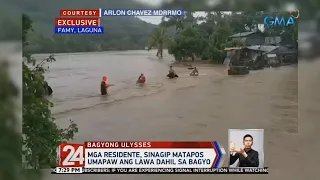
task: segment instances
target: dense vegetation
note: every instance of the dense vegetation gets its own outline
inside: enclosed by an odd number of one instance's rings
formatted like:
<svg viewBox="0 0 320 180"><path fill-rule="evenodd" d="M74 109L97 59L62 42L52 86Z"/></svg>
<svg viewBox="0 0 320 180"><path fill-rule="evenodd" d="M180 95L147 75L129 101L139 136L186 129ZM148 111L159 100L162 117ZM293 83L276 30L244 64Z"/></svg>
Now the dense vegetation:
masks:
<svg viewBox="0 0 320 180"><path fill-rule="evenodd" d="M21 142L20 144L21 137L19 133L17 128L18 122L18 117L16 113L17 108L14 102L18 96L18 90L10 79L9 74L8 68L9 64L2 59L0 61L0 82L1 86L0 91L0 96L1 100L0 107L0 131L1 137L0 142L1 144L0 149L1 153L0 162L0 179L8 179L17 180L21 178L19 171L21 171Z"/></svg>
<svg viewBox="0 0 320 180"><path fill-rule="evenodd" d="M264 29L259 28L259 25L263 24L263 20L266 15L275 15L289 17L288 12L274 13L258 11L252 12L251 11L245 12L236 12L229 14L219 11L212 11L207 13L206 17L194 17L192 12L188 12L185 17L177 16L172 16L164 18L164 19L157 29L154 30L153 34L150 38L150 42L149 46L157 47L159 50L157 55L161 56L163 44L167 45L170 54L174 55L175 59L179 61L189 58L193 60L196 58L200 58L204 60L211 60L215 63L222 63L225 56L224 48L229 47L246 45L243 42L230 41L229 36L238 33L252 31L263 31L265 36L274 37L279 36L283 39L291 39L292 41L296 41L298 37L298 26L282 27L279 26L270 28L264 27ZM168 38L168 35L164 33L165 29L174 26L176 30L176 34Z"/></svg>
<svg viewBox="0 0 320 180"><path fill-rule="evenodd" d="M43 74L47 70L43 68L44 62L52 62L55 58L49 58L42 61L40 63L30 67L26 65L32 58L31 54L23 52L23 56L28 60L27 62L22 62L23 102L22 114L23 120L22 126L23 140L22 144L24 149L22 151L24 163L23 162L24 167L35 168L33 169L47 168L56 164L56 149L60 143L73 139L74 134L78 131L77 126L70 120L71 122L69 127L65 129L60 129L51 114L50 107L54 106L46 97L46 92L44 87L45 81ZM26 35L32 30L32 20L27 16L23 14L23 31L22 35L23 49L30 45Z"/></svg>

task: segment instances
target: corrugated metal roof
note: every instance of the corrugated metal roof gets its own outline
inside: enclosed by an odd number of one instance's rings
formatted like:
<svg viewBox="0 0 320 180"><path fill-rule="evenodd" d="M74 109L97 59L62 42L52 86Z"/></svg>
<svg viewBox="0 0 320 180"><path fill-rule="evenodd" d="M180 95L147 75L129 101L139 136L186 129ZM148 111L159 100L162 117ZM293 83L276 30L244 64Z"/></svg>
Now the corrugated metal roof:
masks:
<svg viewBox="0 0 320 180"><path fill-rule="evenodd" d="M293 53L297 53L297 50L288 48L288 47L283 46L279 46L279 47L273 50L268 52L268 53L273 54L279 54L277 53L283 54L290 53L288 54Z"/></svg>
<svg viewBox="0 0 320 180"><path fill-rule="evenodd" d="M281 37L277 36L273 37L265 37L265 43L270 45L271 44L278 44L282 41Z"/></svg>
<svg viewBox="0 0 320 180"><path fill-rule="evenodd" d="M231 47L223 49L227 51L230 50L239 50L243 48L241 47Z"/></svg>
<svg viewBox="0 0 320 180"><path fill-rule="evenodd" d="M235 34L229 37L232 37L230 38L237 37L245 37L251 34L256 33L254 32L243 32Z"/></svg>
<svg viewBox="0 0 320 180"><path fill-rule="evenodd" d="M278 48L280 46L275 46L261 45L256 45L254 46L247 46L246 48L253 50L268 52L272 51L273 50Z"/></svg>
<svg viewBox="0 0 320 180"><path fill-rule="evenodd" d="M268 59L269 58L273 58L278 56L275 54L267 54Z"/></svg>

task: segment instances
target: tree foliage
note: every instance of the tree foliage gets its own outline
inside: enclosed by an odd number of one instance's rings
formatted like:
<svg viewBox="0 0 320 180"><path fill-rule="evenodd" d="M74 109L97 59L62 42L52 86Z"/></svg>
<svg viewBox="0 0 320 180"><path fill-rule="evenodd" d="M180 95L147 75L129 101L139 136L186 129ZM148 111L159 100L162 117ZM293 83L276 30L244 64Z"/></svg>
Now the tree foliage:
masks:
<svg viewBox="0 0 320 180"><path fill-rule="evenodd" d="M265 16L267 15L280 16L284 16L288 18L289 13L285 12L279 14L261 11L256 11L234 12L230 14L227 14L220 11L215 11L211 12L206 12L206 17L193 17L191 12L188 12L187 15L181 17L173 16L169 16L164 19L161 25L165 25L167 27L176 27L176 33L169 42L168 47L168 52L173 55L178 62L190 58L193 60L197 57L206 60L212 60L213 63L222 63L226 55L225 48L228 47L242 46L246 45L246 42L231 40L230 35L238 33L252 31L261 31L261 25ZM297 38L297 26L287 27L279 27L267 28L266 35L272 37L279 36L283 39L290 39L296 42ZM195 23L201 20L201 23Z"/></svg>
<svg viewBox="0 0 320 180"><path fill-rule="evenodd" d="M54 105L45 97L45 87L44 89L45 79L43 75L45 71L42 65L46 62L50 62L55 60L51 57L40 62L40 63L30 67L26 62L22 62L23 77L23 122L22 126L23 140L23 152L24 166L29 168L38 169L53 166L56 164L56 149L60 143L73 139L74 135L78 130L77 125L70 120L71 122L69 127L65 129L60 129L51 114L50 108ZM23 47L25 48L31 44L28 43L27 36L31 29L32 31L32 20L27 16L23 14ZM28 59L32 58L32 56L24 51L23 56Z"/></svg>
<svg viewBox="0 0 320 180"><path fill-rule="evenodd" d="M16 114L16 106L14 101L18 98L18 90L11 80L9 76L9 66L8 62L1 59L0 62L0 82L1 86L0 91L0 97L1 101L0 106L0 142L1 144L0 149L1 153L0 160L0 179L20 180L22 178L21 173L21 134L19 133L17 128L18 124L18 118Z"/></svg>
<svg viewBox="0 0 320 180"><path fill-rule="evenodd" d="M148 43L148 50L151 50L153 48L157 48L158 50L156 56L159 57L159 56L162 57L163 55L163 48L165 43L167 42L168 38L167 30L164 28L160 26L160 27L154 29Z"/></svg>

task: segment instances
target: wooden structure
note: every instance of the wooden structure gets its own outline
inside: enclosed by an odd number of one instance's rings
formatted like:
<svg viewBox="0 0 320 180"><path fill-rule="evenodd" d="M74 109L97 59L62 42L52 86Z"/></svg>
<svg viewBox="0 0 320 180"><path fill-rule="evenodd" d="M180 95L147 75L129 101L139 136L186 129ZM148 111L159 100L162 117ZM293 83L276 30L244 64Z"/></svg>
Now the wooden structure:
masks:
<svg viewBox="0 0 320 180"><path fill-rule="evenodd" d="M277 48L273 50L266 53L267 54L275 54L282 65L290 64L294 64L298 63L298 53L297 49L293 48L294 47L284 46L278 46Z"/></svg>
<svg viewBox="0 0 320 180"><path fill-rule="evenodd" d="M244 75L249 74L249 69L247 67L243 66L230 66L230 68L228 70L228 75Z"/></svg>
<svg viewBox="0 0 320 180"><path fill-rule="evenodd" d="M239 62L242 48L243 49L242 47L235 47L231 48L228 48L224 49L227 51L227 57L225 60L224 64L228 66L229 67L228 71L228 75L244 75L249 74L249 70L247 66L240 61Z"/></svg>
<svg viewBox="0 0 320 180"><path fill-rule="evenodd" d="M256 47L257 46L250 46L246 47L242 47L228 48L224 49L227 51L227 57L224 64L225 64L231 67L234 66L243 66L250 70L252 70L263 69L267 63L267 58L263 55L265 52L262 47L261 49ZM229 64L226 62L229 61Z"/></svg>

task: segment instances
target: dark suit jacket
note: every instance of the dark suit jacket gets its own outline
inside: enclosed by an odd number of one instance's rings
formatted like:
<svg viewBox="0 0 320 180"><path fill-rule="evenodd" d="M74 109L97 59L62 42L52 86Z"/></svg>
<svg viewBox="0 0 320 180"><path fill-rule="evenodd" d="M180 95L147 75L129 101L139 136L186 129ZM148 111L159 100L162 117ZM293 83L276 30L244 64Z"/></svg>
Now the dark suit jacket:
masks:
<svg viewBox="0 0 320 180"><path fill-rule="evenodd" d="M258 152L252 149L246 152L248 156L246 158L242 155L237 153L233 156L234 155L230 155L230 160L229 164L231 165L234 164L237 159L239 159L240 165L239 163L239 167L258 167L259 165L259 156Z"/></svg>

